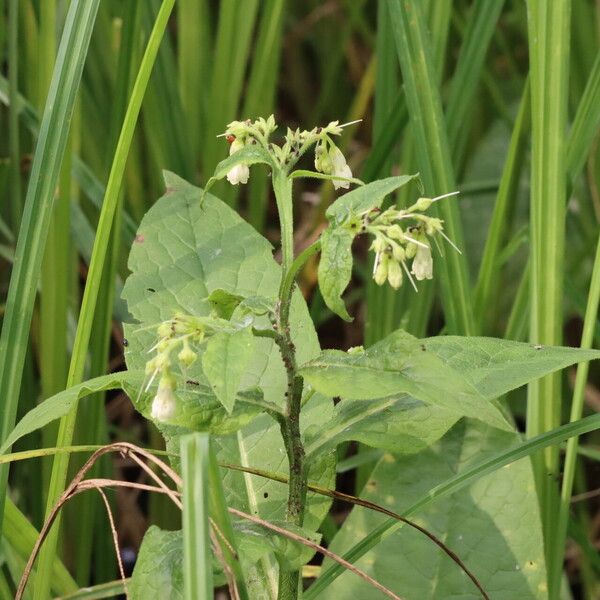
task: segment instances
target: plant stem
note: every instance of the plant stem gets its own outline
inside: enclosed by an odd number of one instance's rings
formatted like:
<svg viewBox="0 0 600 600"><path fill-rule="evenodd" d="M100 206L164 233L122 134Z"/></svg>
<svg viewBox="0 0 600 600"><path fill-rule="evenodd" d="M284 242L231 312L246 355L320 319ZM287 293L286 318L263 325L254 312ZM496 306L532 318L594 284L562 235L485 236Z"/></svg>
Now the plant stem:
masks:
<svg viewBox="0 0 600 600"><path fill-rule="evenodd" d="M279 335L276 339L287 374L286 408L284 419L281 424L281 430L289 464L288 498L286 520L297 526L303 526L307 484L304 465L305 453L301 438L300 419L303 380L298 374L294 344L290 334L289 317L294 279L301 265L312 253L305 250L294 262L293 251L293 223L292 182L284 170L273 172L273 184L280 218L283 274L279 297L279 312L277 326ZM298 596L300 571L284 571L280 568L278 600L295 600Z"/></svg>

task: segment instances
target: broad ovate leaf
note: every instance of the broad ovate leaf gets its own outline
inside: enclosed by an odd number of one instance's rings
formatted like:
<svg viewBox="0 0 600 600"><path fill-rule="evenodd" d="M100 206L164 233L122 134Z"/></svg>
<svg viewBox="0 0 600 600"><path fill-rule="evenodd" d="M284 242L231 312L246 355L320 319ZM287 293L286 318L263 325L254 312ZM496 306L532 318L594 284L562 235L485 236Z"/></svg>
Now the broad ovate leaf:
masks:
<svg viewBox="0 0 600 600"><path fill-rule="evenodd" d="M230 414L232 413L237 393L253 350L254 336L249 328L244 328L232 333L218 333L209 339L202 357L202 368L217 398Z"/></svg>
<svg viewBox="0 0 600 600"><path fill-rule="evenodd" d="M386 196L413 180L417 179L420 175L416 174L391 177L372 182L357 188L341 196L328 207L326 215L331 223L335 226L372 209L381 207L382 203Z"/></svg>
<svg viewBox="0 0 600 600"><path fill-rule="evenodd" d="M499 600L544 600L547 596L541 522L530 460L524 459L481 478L465 489L447 498L440 499L410 518L437 536L461 558L491 598ZM375 468L360 495L399 514L426 496L432 488L481 461L518 443L518 434L493 429L479 422L466 419L457 424L438 443L416 455L406 456L384 455ZM420 532L404 525L355 562L357 566L406 600L461 598L480 598L481 594L456 563ZM329 547L342 556L378 527L387 517L356 506ZM385 596L350 573L343 572L319 598L359 598L363 600L383 600ZM322 567L327 570L333 563L327 559Z"/></svg>
<svg viewBox="0 0 600 600"><path fill-rule="evenodd" d="M350 282L353 262L351 248L355 233L344 227L330 227L323 232L321 239L321 256L318 269L319 288L326 304L332 311L346 321L352 320L341 297L342 294Z"/></svg>
<svg viewBox="0 0 600 600"><path fill-rule="evenodd" d="M300 372L316 391L331 397L339 396L351 400L370 400L398 394L406 394L431 405L438 406L459 416L469 416L503 429L512 429L496 406L486 400L463 375L446 364L424 346L418 339L400 329L365 351L350 353L333 350L324 351L319 357L303 365Z"/></svg>
<svg viewBox="0 0 600 600"><path fill-rule="evenodd" d="M149 357L148 351L156 342L155 326L179 313L209 316L214 308L208 298L216 289L246 299L257 296L267 299L277 297L282 271L273 257L271 244L222 201L207 193L200 204L202 191L171 173L165 173L167 192L150 210L141 222L129 259L130 275L125 284L123 294L134 322L125 327L129 344L125 352L128 369L143 369ZM269 415L260 414L237 432L214 438L219 461L284 473L288 470L287 458L282 443L279 427ZM253 475L223 470L224 487L229 505L270 520L284 520L287 495L285 486ZM284 366L278 349L271 339L255 337L253 351L241 380L233 415L243 406L241 398L245 391L257 387L262 390L265 403L282 407L287 384ZM320 351L316 334L305 303L300 293L294 292L290 316L290 332L296 347L298 362L303 363L317 356ZM258 597L272 598L277 585L277 567L274 560L261 560L252 574L247 574L262 591ZM328 419L334 410L332 400L316 395L304 406L301 426L305 428ZM328 499L310 493L304 527L316 531L330 504ZM325 456L312 467L308 478L326 487L332 487L334 478L334 461L330 455ZM169 446L177 452L179 437L189 429L157 423ZM202 348L198 358L186 371L177 374L185 381L206 382L202 369ZM211 391L212 402L203 401L207 430L212 431L210 412L228 417L224 408ZM256 317L255 328L270 327L267 314ZM193 393L194 384L188 384L185 392ZM131 390L133 399L140 392Z"/></svg>

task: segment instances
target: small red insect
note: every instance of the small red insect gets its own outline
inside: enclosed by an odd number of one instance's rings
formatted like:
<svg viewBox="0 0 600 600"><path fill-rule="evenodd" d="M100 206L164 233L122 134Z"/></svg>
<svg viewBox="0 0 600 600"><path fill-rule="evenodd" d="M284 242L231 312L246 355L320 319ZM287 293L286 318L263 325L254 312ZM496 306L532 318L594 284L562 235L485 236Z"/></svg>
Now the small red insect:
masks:
<svg viewBox="0 0 600 600"><path fill-rule="evenodd" d="M231 144L235 141L236 137L235 136L230 134L226 136L226 141L230 144Z"/></svg>

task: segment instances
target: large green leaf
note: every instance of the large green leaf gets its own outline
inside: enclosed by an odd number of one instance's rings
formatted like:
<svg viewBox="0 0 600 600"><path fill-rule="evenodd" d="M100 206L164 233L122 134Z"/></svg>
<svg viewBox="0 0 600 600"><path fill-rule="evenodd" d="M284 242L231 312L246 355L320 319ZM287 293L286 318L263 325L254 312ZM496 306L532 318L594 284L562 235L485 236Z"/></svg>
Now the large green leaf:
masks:
<svg viewBox="0 0 600 600"><path fill-rule="evenodd" d="M330 397L339 396L351 400L370 400L397 394L407 394L426 403L454 412L458 416L469 416L504 429L510 428L497 407L487 401L462 374L442 361L416 338L405 332L398 330L364 352L350 353L333 350L324 351L318 358L304 365L300 371L303 376L317 391Z"/></svg>
<svg viewBox="0 0 600 600"><path fill-rule="evenodd" d="M420 513L416 521L442 539L466 564L492 598L500 600L546 598L545 570L540 519L530 463L525 459L480 479L468 488L432 505ZM395 457L388 453L380 460L361 495L400 513L433 487L485 458L508 448L519 440L518 435L493 429L475 421L466 420L458 424L439 443L415 456ZM360 559L356 565L407 600L461 598L479 598L478 591L455 563L427 538L414 529L403 527ZM363 508L355 508L334 540L331 550L342 554L385 520L383 516ZM332 583L320 598L358 598L372 600L386 597L348 572Z"/></svg>
<svg viewBox="0 0 600 600"><path fill-rule="evenodd" d="M128 589L128 595L131 600L179 600L183 598L183 547L181 531L164 531L152 525L145 534Z"/></svg>
<svg viewBox="0 0 600 600"><path fill-rule="evenodd" d="M308 461L334 449L344 441L358 441L370 446L397 453L408 454L416 453L428 447L444 435L460 417L456 413L437 406L428 405L406 395L400 395L372 400L343 400L336 405L333 417L325 424L313 427L307 433L306 452Z"/></svg>
<svg viewBox="0 0 600 600"><path fill-rule="evenodd" d="M481 337L441 336L422 340L425 347L433 352L447 365L458 371L485 397L489 399L496 398L522 385L548 374L579 362L589 361L600 358L600 350L535 345L494 338Z"/></svg>
<svg viewBox="0 0 600 600"><path fill-rule="evenodd" d="M156 341L152 326L173 317L175 311L207 316L213 308L208 296L217 289L242 297L259 296L271 298L277 295L282 271L272 257L272 246L224 203L207 193L200 206L201 191L170 173L165 173L167 192L144 217L129 258L129 266L132 272L125 285L123 294L136 324L126 326L127 347L126 358L129 369L142 369L148 357L148 350ZM288 467L279 428L269 416L262 414L238 433L214 439L219 461L261 468L274 472L286 472ZM228 502L239 509L272 520L284 519L287 496L285 486L251 475L229 471L222 474ZM253 352L240 384L240 389L261 387L266 401L282 407L287 384L285 370L278 349L270 339L255 338ZM294 293L291 310L291 334L297 349L298 362L303 363L319 354L318 341L304 301L299 293ZM332 401L316 395L303 407L302 427L328 420L333 410ZM329 500L310 494L305 527L315 530L327 511ZM269 560L262 560L255 577L260 582L266 597L272 597L277 584L277 572ZM324 485L333 485L334 470L331 457L325 457L313 467L309 478ZM178 438L185 430L180 427L158 425L170 446L178 447ZM197 382L201 377L201 360L197 360L183 376ZM267 316L256 319L256 327L269 326Z"/></svg>

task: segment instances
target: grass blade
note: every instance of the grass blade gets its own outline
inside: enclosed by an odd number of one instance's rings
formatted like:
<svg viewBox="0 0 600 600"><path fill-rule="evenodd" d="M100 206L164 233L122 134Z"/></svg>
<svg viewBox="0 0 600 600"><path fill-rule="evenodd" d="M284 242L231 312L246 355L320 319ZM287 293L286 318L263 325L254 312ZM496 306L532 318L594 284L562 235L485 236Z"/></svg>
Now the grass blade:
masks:
<svg viewBox="0 0 600 600"><path fill-rule="evenodd" d="M60 167L67 141L69 125L94 22L99 0L74 0L71 4L65 25L38 139L15 258L0 341L0 395L4 400L4 408L1 419L0 442L6 438L14 426L29 331L45 243L52 211L53 198ZM3 465L0 469L0 514L6 497L7 467Z"/></svg>
<svg viewBox="0 0 600 600"><path fill-rule="evenodd" d="M133 89L115 153L96 234L80 315L67 382L67 388L81 381L83 377L96 304L113 223L128 154L145 91L175 0L163 0L147 45ZM50 533L40 554L35 590L34 600L45 600L49 583L50 566L55 553L60 517ZM54 460L47 505L48 515L65 487L68 464L68 455L57 455ZM77 410L76 404L70 413L61 419L56 447L71 445Z"/></svg>
<svg viewBox="0 0 600 600"><path fill-rule="evenodd" d="M503 467L516 461L533 455L538 452L550 447L557 447L563 442L574 436L582 435L600 429L600 414L596 414L578 421L564 425L523 442L508 450L486 460L432 488L428 492L402 513L402 516L408 518L434 501L447 497L466 487L481 478ZM343 558L354 563L386 537L393 534L402 525L393 519L389 519L384 522L345 554ZM308 589L303 596L304 600L314 600L336 578L345 571L338 565L333 565L321 573L315 584Z"/></svg>
<svg viewBox="0 0 600 600"><path fill-rule="evenodd" d="M559 591L565 541L568 526L571 497L573 486L578 449L578 437L573 437L568 440L563 472L560 506L557 523L555 520L556 535L552 549L552 562L549 571L553 580L548 588ZM600 238L599 238L596 252L584 322L584 326L581 343L581 348L591 348L592 346L600 298ZM580 420L583 412L585 388L586 387L589 368L589 363L582 363L578 365L571 407L570 422Z"/></svg>
<svg viewBox="0 0 600 600"><path fill-rule="evenodd" d="M567 112L570 23L570 0L560 0L550 3L529 0L527 4L529 36L532 126L531 201L530 205L531 223L530 263L531 271L530 341L537 344L560 345L562 338L563 275L565 240L565 217L567 178L565 143ZM559 426L561 413L561 375L555 374L531 383L528 390L527 419L527 435L532 437ZM533 464L540 503L548 567L552 567L550 550L553 546L554 516L558 499L558 490L554 477L558 475L559 450L550 446L545 452L534 457ZM557 592L549 588L550 598ZM554 581L554 575L549 572L549 581Z"/></svg>
<svg viewBox="0 0 600 600"><path fill-rule="evenodd" d="M428 42L419 4L413 0L393 0L388 7L396 38L396 46L402 70L407 101L415 141L417 160L426 191L430 195L445 193L456 189L444 119ZM475 333L475 324L469 291L470 287L465 257L455 252L448 246L444 246L447 252L444 260L440 262L442 296L448 331L469 334ZM454 202L446 202L441 204L441 211L449 237L460 247L464 247L458 210Z"/></svg>
<svg viewBox="0 0 600 600"><path fill-rule="evenodd" d="M208 600L213 597L212 560L209 511L208 505L209 489L208 473L209 469L209 449L210 439L207 433L198 433L183 437L180 443L183 483L183 559L184 595L185 600Z"/></svg>

